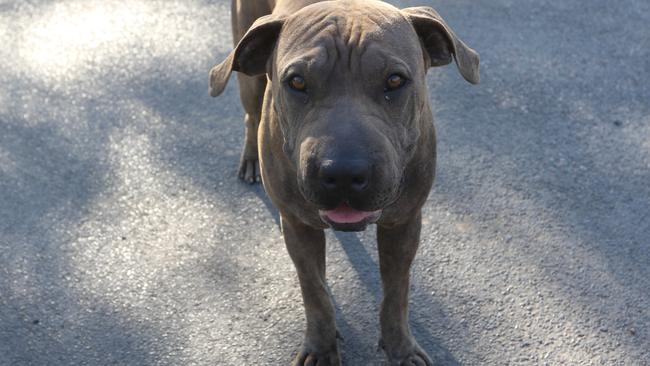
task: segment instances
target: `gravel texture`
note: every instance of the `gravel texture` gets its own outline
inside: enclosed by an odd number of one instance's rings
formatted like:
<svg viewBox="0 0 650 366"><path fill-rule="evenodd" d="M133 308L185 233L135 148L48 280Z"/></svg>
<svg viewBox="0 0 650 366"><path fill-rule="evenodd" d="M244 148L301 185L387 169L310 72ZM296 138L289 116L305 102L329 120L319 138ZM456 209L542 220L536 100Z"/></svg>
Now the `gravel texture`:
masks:
<svg viewBox="0 0 650 366"><path fill-rule="evenodd" d="M0 0L0 365L286 365L300 344L304 318L297 281L277 225L277 214L261 189L238 182L236 172L243 135L243 116L234 81L218 100L207 96L207 71L231 49L228 1L97 0L21 1ZM482 84L475 88L462 80L453 67L431 70L428 78L439 138L438 178L424 210L422 245L413 270L411 318L419 342L441 365L650 365L650 1L566 0L394 1L401 6L433 4L467 43L482 53ZM377 351L379 282L373 231L357 235L328 233L328 274L343 337L342 351L345 365L382 365L383 355Z"/></svg>

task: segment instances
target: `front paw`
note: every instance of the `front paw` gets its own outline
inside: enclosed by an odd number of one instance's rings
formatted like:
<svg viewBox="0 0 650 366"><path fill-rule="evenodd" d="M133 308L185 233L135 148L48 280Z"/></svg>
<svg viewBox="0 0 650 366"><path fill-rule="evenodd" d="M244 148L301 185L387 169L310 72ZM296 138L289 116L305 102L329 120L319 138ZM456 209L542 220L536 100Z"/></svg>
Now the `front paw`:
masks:
<svg viewBox="0 0 650 366"><path fill-rule="evenodd" d="M292 366L341 366L340 355L336 346L327 350L317 349L303 345L301 349L292 363Z"/></svg>
<svg viewBox="0 0 650 366"><path fill-rule="evenodd" d="M411 338L405 342L396 342L398 343L389 345L380 340L379 347L383 349L386 355L388 361L388 365L393 366L433 366L433 362L429 356L422 349L412 337L408 337Z"/></svg>

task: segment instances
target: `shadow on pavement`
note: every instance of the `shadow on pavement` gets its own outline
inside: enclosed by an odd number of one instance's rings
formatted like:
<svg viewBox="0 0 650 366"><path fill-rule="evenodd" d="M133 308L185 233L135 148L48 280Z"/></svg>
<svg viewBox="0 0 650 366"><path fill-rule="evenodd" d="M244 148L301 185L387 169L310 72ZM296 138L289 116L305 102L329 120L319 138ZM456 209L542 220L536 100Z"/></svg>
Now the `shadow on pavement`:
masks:
<svg viewBox="0 0 650 366"><path fill-rule="evenodd" d="M134 322L123 309L116 308L79 289L84 274L77 271L69 260L74 249L70 244L75 240L71 228L83 221L89 204L106 189L103 178L111 171L103 157L106 153L103 144L88 146L62 134L51 125L62 124L64 116L47 116L43 110L33 110L18 103L9 106L7 113L0 114L0 149L9 163L3 166L10 168L0 171L0 275L0 364L7 365L86 364L154 365L150 345L159 337L149 325ZM14 80L10 85L17 89L30 90L31 97L47 99L49 103L64 103L65 97L28 81ZM33 119L27 120L26 114L36 114Z"/></svg>
<svg viewBox="0 0 650 366"><path fill-rule="evenodd" d="M432 313L440 313L440 305L431 297L422 292L411 281L411 289L410 302L418 300L418 309L426 308L431 310L429 314L418 314L419 310L410 309L410 323L413 334L418 342L431 357L435 364L448 365L459 365L458 361L424 325L416 319L423 317L433 323L446 326L450 319L444 318L430 319ZM372 258L357 235L352 233L335 232L335 235L359 278L368 291L373 294L375 302L379 304L382 298L381 281L378 270L378 265ZM344 344L344 349L353 349L362 348L361 339L367 338L367 335L355 334L353 329L342 316L339 316L339 325L343 331L344 336L348 336ZM378 312L376 318L378 323Z"/></svg>

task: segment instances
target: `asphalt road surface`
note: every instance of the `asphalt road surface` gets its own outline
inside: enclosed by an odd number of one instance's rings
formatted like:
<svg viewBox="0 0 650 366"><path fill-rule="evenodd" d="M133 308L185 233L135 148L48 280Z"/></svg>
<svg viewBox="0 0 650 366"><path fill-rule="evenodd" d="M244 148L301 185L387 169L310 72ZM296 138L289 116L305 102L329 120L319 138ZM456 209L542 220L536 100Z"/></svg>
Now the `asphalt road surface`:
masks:
<svg viewBox="0 0 650 366"><path fill-rule="evenodd" d="M0 1L0 365L286 365L301 342L304 318L297 280L277 226L277 214L261 189L238 182L236 172L243 135L243 115L234 81L218 100L207 96L207 71L230 51L229 1L97 0L93 1ZM411 317L414 333L426 350L442 365L650 365L650 1L552 0L434 1L395 1L399 6L430 4L437 8L461 37L482 55L482 84L476 87L464 82L453 67L430 70L428 80L439 139L438 178L424 210L422 245L413 270ZM342 351L345 365L381 365L384 357L378 350L378 304L381 294L373 229L359 235L328 233L328 275L343 336Z"/></svg>

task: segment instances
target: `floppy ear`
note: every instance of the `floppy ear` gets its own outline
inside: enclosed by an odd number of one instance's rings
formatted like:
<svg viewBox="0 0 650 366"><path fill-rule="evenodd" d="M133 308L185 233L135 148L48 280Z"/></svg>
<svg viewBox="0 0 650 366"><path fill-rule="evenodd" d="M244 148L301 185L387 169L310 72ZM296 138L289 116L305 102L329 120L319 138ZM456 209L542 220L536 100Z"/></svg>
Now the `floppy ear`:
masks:
<svg viewBox="0 0 650 366"><path fill-rule="evenodd" d="M267 15L257 19L242 38L234 49L223 62L213 67L210 72L209 88L209 92L212 97L216 97L222 93L226 86L232 71L238 71L250 76L260 75L265 73L268 60L273 51L284 20L272 15Z"/></svg>
<svg viewBox="0 0 650 366"><path fill-rule="evenodd" d="M413 7L402 10L407 16L421 40L425 53L428 57L429 61L429 66L441 66L449 64L452 60L452 54L455 59L456 63L461 74L466 80L473 84L478 84L480 80L479 67L479 57L478 53L469 47L459 39L438 13L433 9L429 7Z"/></svg>

